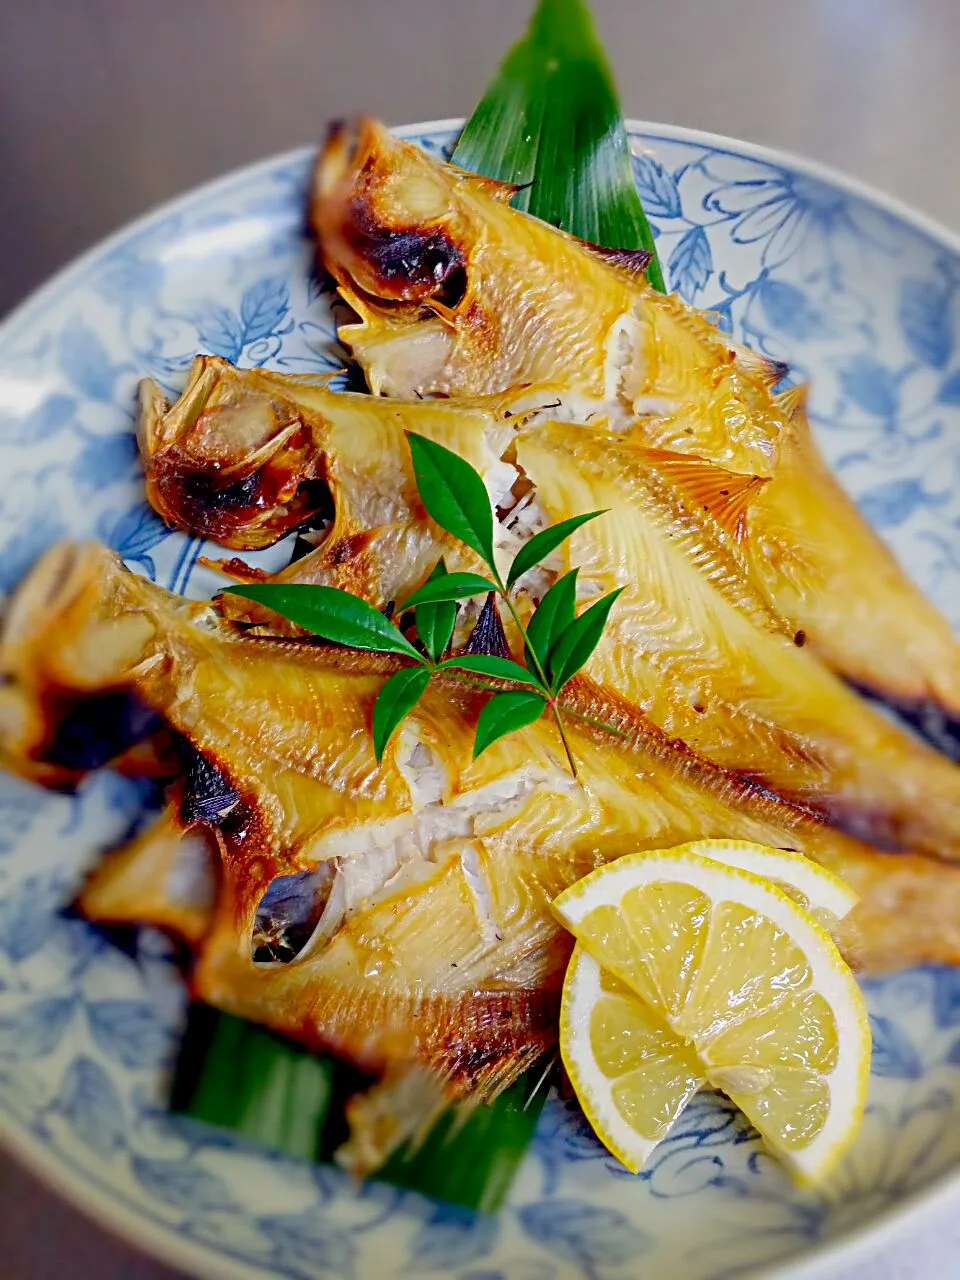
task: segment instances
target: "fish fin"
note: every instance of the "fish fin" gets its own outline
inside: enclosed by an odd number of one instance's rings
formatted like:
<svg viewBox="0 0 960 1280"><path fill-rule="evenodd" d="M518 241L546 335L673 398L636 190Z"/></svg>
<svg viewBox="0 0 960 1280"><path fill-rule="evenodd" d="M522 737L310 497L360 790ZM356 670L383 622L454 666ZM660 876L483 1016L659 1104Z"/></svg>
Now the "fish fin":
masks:
<svg viewBox="0 0 960 1280"><path fill-rule="evenodd" d="M447 166L456 176L468 182L479 193L506 205L523 186L531 184L518 184L513 182L487 177L451 164Z"/></svg>
<svg viewBox="0 0 960 1280"><path fill-rule="evenodd" d="M202 566L220 574L238 583L257 583L269 581L271 577L265 570L248 564L239 557L233 557L222 559L201 556L198 561Z"/></svg>
<svg viewBox="0 0 960 1280"><path fill-rule="evenodd" d="M456 329L459 324L459 318L456 310L434 298L431 298L425 301L425 306L441 320L445 324L452 328Z"/></svg>
<svg viewBox="0 0 960 1280"><path fill-rule="evenodd" d="M308 373L288 373L262 368L249 371L257 381L275 385L282 389L286 387L296 388L303 387L310 389L316 387L325 387L335 378L348 372L346 364L339 367L324 371L312 371Z"/></svg>
<svg viewBox="0 0 960 1280"><path fill-rule="evenodd" d="M659 450L646 450L655 467L668 478L691 504L708 512L719 525L741 545L747 541L747 520L749 508L769 478L732 472L702 458Z"/></svg>
<svg viewBox="0 0 960 1280"><path fill-rule="evenodd" d="M652 259L652 255L649 251L642 249L612 249L584 240L580 240L581 245L592 254L631 276L643 276Z"/></svg>
<svg viewBox="0 0 960 1280"><path fill-rule="evenodd" d="M727 340L727 344L736 357L738 365L750 375L757 378L770 389L784 379L789 372L789 364L776 360L766 354Z"/></svg>
<svg viewBox="0 0 960 1280"><path fill-rule="evenodd" d="M809 429L806 414L809 387L805 382L790 387L775 395L774 399L780 411L798 434L806 433Z"/></svg>
<svg viewBox="0 0 960 1280"><path fill-rule="evenodd" d="M373 317L374 313L360 294L352 288L348 280L339 278L336 291L339 296L356 314L361 324L367 324ZM355 327L348 324L344 326L341 322L337 330L347 327Z"/></svg>

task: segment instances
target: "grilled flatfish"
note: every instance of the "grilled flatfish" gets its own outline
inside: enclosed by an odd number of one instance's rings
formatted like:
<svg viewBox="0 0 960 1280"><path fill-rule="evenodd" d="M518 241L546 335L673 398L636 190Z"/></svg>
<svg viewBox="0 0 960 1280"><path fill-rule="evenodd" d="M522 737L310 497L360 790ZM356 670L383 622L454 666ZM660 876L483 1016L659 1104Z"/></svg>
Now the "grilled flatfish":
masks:
<svg viewBox="0 0 960 1280"><path fill-rule="evenodd" d="M464 457L484 476L498 511L496 539L504 573L511 554L533 530L592 509L608 513L580 530L544 568L519 581L527 608L570 563L580 566L581 599L625 588L588 670L595 680L641 707L657 725L715 762L817 808L825 816L875 841L950 857L960 857L960 770L871 707L819 662L792 624L777 613L750 569L743 530L766 484L677 451L646 448L638 428L626 435L598 426L551 421L558 401L543 387L477 401L404 402L304 388L304 382L202 361L182 400L196 407L201 382L214 406L227 399L244 405L262 426L247 455L242 447L252 434L242 421L223 463L243 470L260 489L256 461L279 435L301 399L324 408L326 427L311 448L303 445L302 472L327 474L334 511L331 527L316 550L276 576L280 582L316 582L347 587L382 609L411 592L443 554L449 568L479 569L475 556L428 521L417 493L404 430L420 430ZM216 463L216 406L187 421L180 402L148 434L167 440L147 466L166 470L170 492L190 490L196 459ZM258 606L227 596L223 608L236 620L295 634ZM264 498L253 517L261 526L270 522L272 507Z"/></svg>
<svg viewBox="0 0 960 1280"><path fill-rule="evenodd" d="M483 694L437 681L376 763L370 732L371 705L392 660L286 641L238 638L202 605L186 604L124 570L112 554L95 545L65 545L49 552L15 598L5 627L0 661L29 718L56 704L43 696L49 688L93 696L104 688L133 690L205 762L218 803L181 808L173 824L207 831L218 851L216 900L201 938L194 918L187 925L198 946L193 991L211 1004L266 1023L313 1046L325 1046L376 1072L416 1062L442 1074L455 1092L494 1093L555 1042L558 991L571 944L549 912L551 897L592 868L631 850L716 835L800 849L845 877L862 895L844 942L855 958L873 969L960 955L960 870L918 856L882 854L700 758L663 734L633 708L583 680L570 686L566 707L580 778L572 779L553 725L544 718L472 759L473 729ZM145 917L164 919L164 895L171 897L169 864L149 839L140 850L108 861L97 889L102 903L113 874L132 884L139 864ZM311 887L308 926L285 960L273 956L265 905L286 913L297 876ZM169 832L170 815L161 820L160 844ZM82 899L94 910L93 887Z"/></svg>
<svg viewBox="0 0 960 1280"><path fill-rule="evenodd" d="M771 478L752 511L750 549L754 570L775 606L839 674L897 704L953 720L960 718L960 651L947 623L906 576L832 477L814 445L797 393L772 394L787 368L737 345L679 297L657 294L642 277L643 255L597 249L508 207L514 189L438 162L373 121L363 118L351 129L336 129L319 157L310 211L323 261L359 319L341 327L340 336L360 363L375 394L468 395L498 391L520 382L562 383L567 411L582 418L602 405L616 426L639 420L646 444L701 456L740 472Z"/></svg>

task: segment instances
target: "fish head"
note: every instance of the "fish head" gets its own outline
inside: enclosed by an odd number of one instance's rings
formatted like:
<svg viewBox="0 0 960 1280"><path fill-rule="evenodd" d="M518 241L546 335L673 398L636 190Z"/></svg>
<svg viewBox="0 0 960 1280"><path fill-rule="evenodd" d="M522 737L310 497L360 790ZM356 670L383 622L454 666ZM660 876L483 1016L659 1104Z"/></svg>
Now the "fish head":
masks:
<svg viewBox="0 0 960 1280"><path fill-rule="evenodd" d="M359 318L359 324L341 326L340 336L362 364L373 392L393 395L482 393L501 390L518 380L512 367L499 368L506 355L511 363L517 350L506 331L517 318L516 308L501 308L504 290L515 285L499 267L491 274L484 251L498 231L490 224L489 211L501 209L517 189L513 185L488 180L432 158L420 148L394 136L380 123L363 117L350 125L334 125L316 165L310 215L324 265Z"/></svg>
<svg viewBox="0 0 960 1280"><path fill-rule="evenodd" d="M287 379L257 370L239 370L217 357L199 356L193 361L187 385L173 406L151 378L140 383L138 437L150 503L166 521L238 550L267 547L292 530L322 516L330 501L324 474L326 421L322 409L326 378L321 375ZM295 385L296 400L292 399L285 382Z"/></svg>
<svg viewBox="0 0 960 1280"><path fill-rule="evenodd" d="M485 394L520 383L564 381L595 395L604 390L608 340L618 319L633 308L644 254L602 251L509 205L518 187L445 164L371 120L361 119L351 126L335 125L318 159L311 200L311 220L325 265L360 322L341 326L340 335L363 367L373 392L400 396Z"/></svg>
<svg viewBox="0 0 960 1280"><path fill-rule="evenodd" d="M382 307L399 304L457 306L465 292L468 248L464 245L465 212L458 188L464 184L458 170L436 164L420 149L397 138L377 121L362 117L351 125L333 125L316 168L311 212L327 263L339 279L348 278L359 292Z"/></svg>

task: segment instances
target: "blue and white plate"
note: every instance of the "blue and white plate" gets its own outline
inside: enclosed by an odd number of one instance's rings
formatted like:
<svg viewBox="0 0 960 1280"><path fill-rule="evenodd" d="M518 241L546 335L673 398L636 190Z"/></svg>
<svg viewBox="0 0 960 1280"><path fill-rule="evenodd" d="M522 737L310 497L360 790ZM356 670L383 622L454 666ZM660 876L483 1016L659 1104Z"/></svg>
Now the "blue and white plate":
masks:
<svg viewBox="0 0 960 1280"><path fill-rule="evenodd" d="M592 1136L575 1106L549 1102L508 1207L497 1217L475 1216L374 1184L359 1189L336 1170L299 1164L167 1118L163 1102L185 1000L163 937L148 930L123 951L66 909L83 870L136 823L144 800L139 786L104 773L67 798L0 777L0 1113L14 1152L89 1214L175 1265L212 1277L447 1277L451 1280L632 1280L640 1274L718 1280L772 1267L785 1276L812 1250L835 1252L903 1209L960 1167L960 971L930 967L867 983L875 1041L869 1112L861 1138L831 1186L813 1195L792 1186L730 1103L712 1093L699 1096L638 1178L624 1173ZM635 176L673 289L717 313L723 326L813 379L812 411L820 438L845 484L930 595L960 626L960 241L891 202L801 161L696 132L638 124L631 129ZM135 382L148 374L174 392L197 350L292 372L340 366L330 300L311 278L311 249L302 232L310 152L298 151L228 177L154 213L90 253L29 301L0 331L0 590L10 590L44 548L63 536L100 538L138 571L175 590L204 595L215 585L197 566L200 542L170 533L145 504L132 426ZM447 121L403 131L433 152L444 153L457 127ZM256 557L265 565L285 563L287 548Z"/></svg>

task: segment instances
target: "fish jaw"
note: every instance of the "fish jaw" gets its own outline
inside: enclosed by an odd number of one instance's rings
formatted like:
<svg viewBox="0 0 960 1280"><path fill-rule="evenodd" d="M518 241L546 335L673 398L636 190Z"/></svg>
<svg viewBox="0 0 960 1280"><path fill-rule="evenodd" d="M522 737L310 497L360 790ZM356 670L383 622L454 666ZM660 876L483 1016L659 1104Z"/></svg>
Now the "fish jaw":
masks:
<svg viewBox="0 0 960 1280"><path fill-rule="evenodd" d="M139 924L146 921L177 936L193 948L198 948L210 925L215 894L216 847L207 830L185 832L174 807L169 805L149 827L124 846L109 852L90 875L80 892L77 905L88 918L104 924Z"/></svg>
<svg viewBox="0 0 960 1280"><path fill-rule="evenodd" d="M258 371L240 371L218 357L196 357L185 388L175 405L170 406L157 385L148 379L140 385L138 435L149 501L166 522L237 549L261 549L318 516L329 502L324 469L324 445L327 433L325 380L310 375L279 377Z"/></svg>

